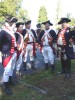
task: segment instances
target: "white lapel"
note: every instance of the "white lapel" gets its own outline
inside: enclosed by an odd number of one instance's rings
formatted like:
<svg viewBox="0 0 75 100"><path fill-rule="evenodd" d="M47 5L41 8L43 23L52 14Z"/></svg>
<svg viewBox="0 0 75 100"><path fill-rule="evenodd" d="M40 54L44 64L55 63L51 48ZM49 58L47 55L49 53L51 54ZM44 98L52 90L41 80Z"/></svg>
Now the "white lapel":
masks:
<svg viewBox="0 0 75 100"><path fill-rule="evenodd" d="M34 38L34 36L31 30L32 29L28 30L27 30L30 35Z"/></svg>

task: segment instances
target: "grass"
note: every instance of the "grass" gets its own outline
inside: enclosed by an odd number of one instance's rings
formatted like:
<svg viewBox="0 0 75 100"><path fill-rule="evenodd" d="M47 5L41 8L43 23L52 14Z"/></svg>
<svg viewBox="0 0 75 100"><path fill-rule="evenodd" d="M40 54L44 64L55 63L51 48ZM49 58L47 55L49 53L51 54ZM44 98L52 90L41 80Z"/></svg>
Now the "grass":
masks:
<svg viewBox="0 0 75 100"><path fill-rule="evenodd" d="M72 70L73 74L71 79L67 80L64 80L64 75L58 75L57 72L60 71L61 67L60 68L60 64L58 61L56 64L56 71L53 75L50 70L47 71L41 70L30 75L25 75L19 80L22 81L24 83L26 82L27 83L38 87L44 90L48 91L49 92L45 95L39 93L38 91L34 90L33 89L28 87L23 84L19 84L19 83L14 87L12 88L14 93L14 95L12 96L6 96L0 89L0 100L75 100L75 62L73 59L72 64Z"/></svg>

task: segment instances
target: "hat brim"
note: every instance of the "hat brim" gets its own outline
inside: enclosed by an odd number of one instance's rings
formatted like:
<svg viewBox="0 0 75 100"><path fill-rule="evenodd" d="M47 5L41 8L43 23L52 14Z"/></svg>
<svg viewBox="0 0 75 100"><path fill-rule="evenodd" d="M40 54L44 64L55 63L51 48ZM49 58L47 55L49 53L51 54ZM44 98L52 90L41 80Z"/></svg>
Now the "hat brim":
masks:
<svg viewBox="0 0 75 100"><path fill-rule="evenodd" d="M25 21L25 25L31 24L31 20L30 20L26 22Z"/></svg>
<svg viewBox="0 0 75 100"><path fill-rule="evenodd" d="M46 21L46 22L41 23L45 25L48 23L50 26L54 26L53 25L50 21Z"/></svg>
<svg viewBox="0 0 75 100"><path fill-rule="evenodd" d="M13 22L15 23L19 20L15 18L10 22Z"/></svg>
<svg viewBox="0 0 75 100"><path fill-rule="evenodd" d="M62 24L66 22L67 23L71 22L71 20L69 19L65 19L67 20L61 20L57 23L60 24Z"/></svg>
<svg viewBox="0 0 75 100"><path fill-rule="evenodd" d="M16 27L20 27L18 26L23 25L25 24L21 22L17 22L19 23L16 23Z"/></svg>
<svg viewBox="0 0 75 100"><path fill-rule="evenodd" d="M41 24L40 23L36 25L37 28L41 28Z"/></svg>
<svg viewBox="0 0 75 100"><path fill-rule="evenodd" d="M9 18L5 21L11 23L15 23L19 20L17 18L13 17L10 19Z"/></svg>

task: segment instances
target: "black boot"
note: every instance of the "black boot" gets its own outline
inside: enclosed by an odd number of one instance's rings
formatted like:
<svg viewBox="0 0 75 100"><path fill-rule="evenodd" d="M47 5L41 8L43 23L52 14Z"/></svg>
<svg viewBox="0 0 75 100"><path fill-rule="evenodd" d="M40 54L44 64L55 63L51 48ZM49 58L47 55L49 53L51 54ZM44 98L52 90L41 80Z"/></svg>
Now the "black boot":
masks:
<svg viewBox="0 0 75 100"><path fill-rule="evenodd" d="M45 63L45 68L43 69L48 70L49 66L48 67L48 63Z"/></svg>
<svg viewBox="0 0 75 100"><path fill-rule="evenodd" d="M23 71L26 71L26 62L23 62Z"/></svg>
<svg viewBox="0 0 75 100"><path fill-rule="evenodd" d="M54 73L55 69L54 63L52 66L51 64L51 72Z"/></svg>
<svg viewBox="0 0 75 100"><path fill-rule="evenodd" d="M9 83L8 81L9 85L15 85L15 83L13 81L12 76L9 76Z"/></svg>
<svg viewBox="0 0 75 100"><path fill-rule="evenodd" d="M34 61L31 61L31 67L33 70L37 70L36 69L34 65Z"/></svg>
<svg viewBox="0 0 75 100"><path fill-rule="evenodd" d="M8 82L4 82L5 87L5 91L6 95L12 95L13 93L9 87L9 83Z"/></svg>
<svg viewBox="0 0 75 100"><path fill-rule="evenodd" d="M65 74L66 73L66 69L65 66L66 68L65 61L65 60L61 60L61 64L62 68L61 74Z"/></svg>
<svg viewBox="0 0 75 100"><path fill-rule="evenodd" d="M71 77L71 61L72 60L68 59L66 61L66 74L65 78L68 79Z"/></svg>

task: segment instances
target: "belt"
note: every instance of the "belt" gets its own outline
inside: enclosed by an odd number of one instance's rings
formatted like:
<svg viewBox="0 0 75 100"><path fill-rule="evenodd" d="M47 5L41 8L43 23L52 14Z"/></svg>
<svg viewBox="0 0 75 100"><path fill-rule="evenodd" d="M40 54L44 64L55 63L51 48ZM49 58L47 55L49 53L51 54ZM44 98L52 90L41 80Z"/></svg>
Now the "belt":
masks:
<svg viewBox="0 0 75 100"><path fill-rule="evenodd" d="M29 42L26 44L31 44L35 42Z"/></svg>

